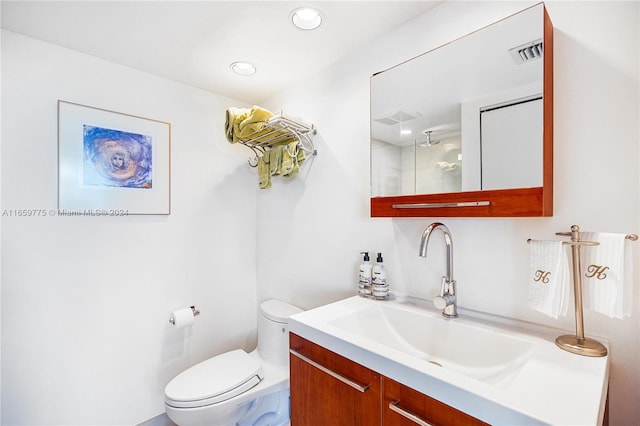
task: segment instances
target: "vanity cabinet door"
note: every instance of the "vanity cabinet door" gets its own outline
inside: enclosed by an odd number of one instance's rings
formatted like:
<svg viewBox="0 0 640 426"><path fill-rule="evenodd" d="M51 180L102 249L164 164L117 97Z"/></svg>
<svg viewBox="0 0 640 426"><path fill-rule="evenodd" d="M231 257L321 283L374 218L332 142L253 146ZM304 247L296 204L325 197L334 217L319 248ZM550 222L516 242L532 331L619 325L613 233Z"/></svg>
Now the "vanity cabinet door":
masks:
<svg viewBox="0 0 640 426"><path fill-rule="evenodd" d="M291 426L316 426L320 425L343 426L369 426L381 424L381 408L380 375L377 373L290 332L290 372Z"/></svg>
<svg viewBox="0 0 640 426"><path fill-rule="evenodd" d="M469 415L386 377L382 377L383 399L383 426L413 426L417 425L446 426L464 426L487 425L487 424Z"/></svg>

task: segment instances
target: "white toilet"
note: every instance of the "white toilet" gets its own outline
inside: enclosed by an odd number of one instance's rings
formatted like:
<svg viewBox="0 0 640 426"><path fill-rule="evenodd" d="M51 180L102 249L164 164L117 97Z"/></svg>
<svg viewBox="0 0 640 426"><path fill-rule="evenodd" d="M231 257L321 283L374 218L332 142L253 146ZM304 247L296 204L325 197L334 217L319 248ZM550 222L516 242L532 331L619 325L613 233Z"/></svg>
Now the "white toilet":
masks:
<svg viewBox="0 0 640 426"><path fill-rule="evenodd" d="M165 388L165 406L168 417L179 426L277 426L289 424L289 408L288 317L303 310L299 308L281 301L272 299L261 303L258 321L258 347L249 354L240 349L224 353L204 361L186 370L174 378Z"/></svg>

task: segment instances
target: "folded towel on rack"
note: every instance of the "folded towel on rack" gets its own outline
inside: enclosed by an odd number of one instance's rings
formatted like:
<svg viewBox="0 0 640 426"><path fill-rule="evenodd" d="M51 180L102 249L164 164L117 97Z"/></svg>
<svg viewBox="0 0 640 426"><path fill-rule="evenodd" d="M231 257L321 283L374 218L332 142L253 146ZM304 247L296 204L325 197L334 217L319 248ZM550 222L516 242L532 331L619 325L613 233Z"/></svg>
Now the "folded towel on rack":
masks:
<svg viewBox="0 0 640 426"><path fill-rule="evenodd" d="M270 130L265 129L268 121L272 118L274 114L263 108L254 105L252 108L239 108L231 107L227 109L225 123L225 132L227 140L232 143L238 142L244 139L259 137Z"/></svg>
<svg viewBox="0 0 640 426"><path fill-rule="evenodd" d="M530 264L529 283L528 304L530 308L557 319L561 315L566 315L569 303L570 294L569 279L569 265L567 251L561 241L546 241L530 240Z"/></svg>
<svg viewBox="0 0 640 426"><path fill-rule="evenodd" d="M633 286L633 263L631 242L626 239L626 234L583 232L580 240L598 242L599 246L587 246L582 248L581 253L583 292L583 299L584 307L613 318L621 319L631 314L631 310Z"/></svg>

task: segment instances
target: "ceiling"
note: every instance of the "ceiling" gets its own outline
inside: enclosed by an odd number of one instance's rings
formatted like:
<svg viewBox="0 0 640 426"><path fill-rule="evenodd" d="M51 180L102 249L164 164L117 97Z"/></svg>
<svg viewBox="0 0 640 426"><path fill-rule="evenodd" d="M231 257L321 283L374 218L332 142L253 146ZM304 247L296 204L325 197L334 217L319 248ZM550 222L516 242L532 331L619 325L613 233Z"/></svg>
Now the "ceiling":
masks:
<svg viewBox="0 0 640 426"><path fill-rule="evenodd" d="M375 39L437 5L440 1L320 1L310 2L288 1L35 1L28 0L9 1L0 2L2 28L136 69L249 103L259 103L288 86L311 78L363 44ZM304 31L293 26L289 18L292 11L300 6L312 6L320 10L324 17L323 25L315 31ZM252 76L238 76L229 69L233 61L253 62L258 71Z"/></svg>

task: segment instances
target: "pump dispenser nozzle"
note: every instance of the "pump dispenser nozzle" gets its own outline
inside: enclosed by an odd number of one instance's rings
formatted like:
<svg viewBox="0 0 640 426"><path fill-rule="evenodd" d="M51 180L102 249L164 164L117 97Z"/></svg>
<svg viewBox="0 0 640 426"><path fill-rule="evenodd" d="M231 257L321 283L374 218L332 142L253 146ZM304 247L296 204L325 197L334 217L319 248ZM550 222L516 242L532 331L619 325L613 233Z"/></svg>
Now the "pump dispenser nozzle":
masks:
<svg viewBox="0 0 640 426"><path fill-rule="evenodd" d="M363 297L371 296L372 292L371 288L372 270L372 266L370 262L369 252L360 252L364 255L363 257L363 261L359 268L358 291L359 295Z"/></svg>

